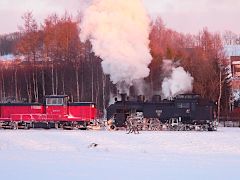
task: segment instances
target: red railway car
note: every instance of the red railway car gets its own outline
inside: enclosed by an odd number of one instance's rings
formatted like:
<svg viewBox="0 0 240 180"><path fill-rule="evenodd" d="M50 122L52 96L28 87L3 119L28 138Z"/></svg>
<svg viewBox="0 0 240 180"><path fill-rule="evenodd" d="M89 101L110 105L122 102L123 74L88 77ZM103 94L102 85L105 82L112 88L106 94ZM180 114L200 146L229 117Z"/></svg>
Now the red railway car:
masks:
<svg viewBox="0 0 240 180"><path fill-rule="evenodd" d="M86 129L87 125L89 125L92 121L96 119L97 110L94 102L81 102L69 103L69 97L66 95L50 95L45 97L45 101L43 104L39 103L5 103L0 104L0 127L5 128L11 129L18 128L37 128L41 127L46 128L57 128L74 129L72 128Z"/></svg>

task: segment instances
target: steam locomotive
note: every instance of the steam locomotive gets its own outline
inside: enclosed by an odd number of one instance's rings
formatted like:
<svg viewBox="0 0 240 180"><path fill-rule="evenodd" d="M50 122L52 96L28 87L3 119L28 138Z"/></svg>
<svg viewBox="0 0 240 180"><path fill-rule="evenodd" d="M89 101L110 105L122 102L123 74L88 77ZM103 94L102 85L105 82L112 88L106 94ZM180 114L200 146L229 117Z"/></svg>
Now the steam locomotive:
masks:
<svg viewBox="0 0 240 180"><path fill-rule="evenodd" d="M127 121L132 121L141 130L160 130L164 129L177 130L206 130L211 131L217 129L217 122L215 118L215 105L212 101L205 100L197 94L183 94L177 95L174 99L170 100L161 100L161 96L157 95L153 96L151 101L145 100L144 96L140 96L136 99L129 99L126 94L121 94L121 100L119 101L115 97L115 103L111 105L107 108L107 118L110 125L112 129L126 127Z"/></svg>
<svg viewBox="0 0 240 180"><path fill-rule="evenodd" d="M39 128L55 128L74 129L72 128L84 129L94 120L96 119L97 110L94 102L80 102L70 103L68 95L50 95L45 97L44 103L0 103L0 128L9 129L17 129L22 128L20 129Z"/></svg>

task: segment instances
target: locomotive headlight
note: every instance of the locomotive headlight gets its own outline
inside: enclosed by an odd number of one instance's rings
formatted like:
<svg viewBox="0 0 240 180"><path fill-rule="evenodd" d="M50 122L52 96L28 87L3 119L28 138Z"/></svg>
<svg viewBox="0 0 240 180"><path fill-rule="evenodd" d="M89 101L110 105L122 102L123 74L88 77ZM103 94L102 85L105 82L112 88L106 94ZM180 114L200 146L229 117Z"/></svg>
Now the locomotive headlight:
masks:
<svg viewBox="0 0 240 180"><path fill-rule="evenodd" d="M92 108L96 107L93 105L95 104L91 105Z"/></svg>

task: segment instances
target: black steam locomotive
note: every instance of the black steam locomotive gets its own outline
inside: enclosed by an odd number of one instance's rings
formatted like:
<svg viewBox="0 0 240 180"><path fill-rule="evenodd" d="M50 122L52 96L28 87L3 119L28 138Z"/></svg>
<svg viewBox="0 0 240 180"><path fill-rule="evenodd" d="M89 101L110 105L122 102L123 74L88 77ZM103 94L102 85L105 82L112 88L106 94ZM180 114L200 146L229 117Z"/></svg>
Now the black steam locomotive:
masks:
<svg viewBox="0 0 240 180"><path fill-rule="evenodd" d="M121 100L119 101L115 97L115 103L111 105L107 108L107 117L108 121L112 128L116 128L125 127L128 121L134 121L137 125L140 130L160 130L164 129L177 130L216 130L217 124L215 117L215 104L210 101L202 99L199 95L195 94L181 94L177 96L171 100L161 100L161 96L157 95L153 96L151 100L145 100L145 97L142 95L135 99L129 99L126 94L121 94Z"/></svg>

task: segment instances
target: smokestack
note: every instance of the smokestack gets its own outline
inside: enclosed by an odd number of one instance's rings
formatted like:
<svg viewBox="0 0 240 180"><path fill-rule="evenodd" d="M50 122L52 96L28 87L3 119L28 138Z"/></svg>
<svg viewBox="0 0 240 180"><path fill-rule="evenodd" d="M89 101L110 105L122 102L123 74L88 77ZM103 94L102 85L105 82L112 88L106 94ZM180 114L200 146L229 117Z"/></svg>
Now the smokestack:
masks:
<svg viewBox="0 0 240 180"><path fill-rule="evenodd" d="M122 93L121 95L120 93L121 99L121 101L124 102L127 100L127 94L126 93Z"/></svg>
<svg viewBox="0 0 240 180"><path fill-rule="evenodd" d="M159 95L154 95L152 98L152 102L160 102L161 100L161 96Z"/></svg>
<svg viewBox="0 0 240 180"><path fill-rule="evenodd" d="M138 102L144 102L145 100L145 96L143 95L139 95L138 98Z"/></svg>

